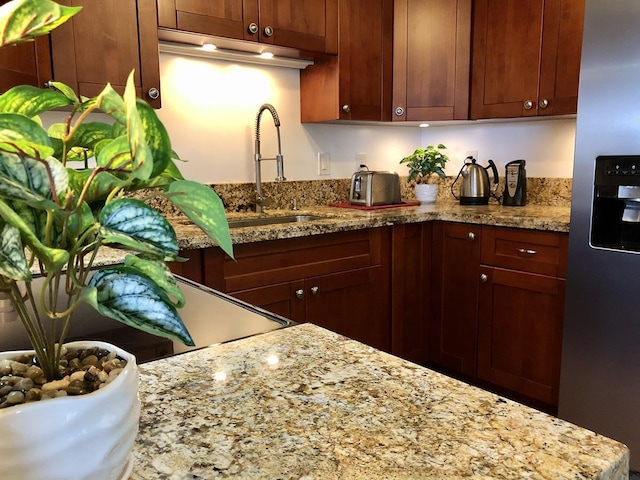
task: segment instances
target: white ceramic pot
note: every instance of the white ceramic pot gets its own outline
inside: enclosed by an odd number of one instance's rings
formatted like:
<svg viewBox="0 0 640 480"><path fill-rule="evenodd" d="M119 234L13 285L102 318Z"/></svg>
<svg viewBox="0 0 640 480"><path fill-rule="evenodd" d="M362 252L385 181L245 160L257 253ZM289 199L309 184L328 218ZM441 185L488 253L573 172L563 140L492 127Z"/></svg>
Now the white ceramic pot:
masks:
<svg viewBox="0 0 640 480"><path fill-rule="evenodd" d="M421 203L434 203L437 198L438 188L438 184L415 184L415 193L417 200Z"/></svg>
<svg viewBox="0 0 640 480"><path fill-rule="evenodd" d="M139 374L134 356L119 348L107 343L93 342L73 342L66 345L70 349L97 346L115 352L127 361L127 365L114 381L107 386L89 394L65 397L29 403L0 410L0 480L119 480L129 478L132 462L131 452L138 430L140 404L138 396ZM13 358L23 352L1 352L0 359Z"/></svg>

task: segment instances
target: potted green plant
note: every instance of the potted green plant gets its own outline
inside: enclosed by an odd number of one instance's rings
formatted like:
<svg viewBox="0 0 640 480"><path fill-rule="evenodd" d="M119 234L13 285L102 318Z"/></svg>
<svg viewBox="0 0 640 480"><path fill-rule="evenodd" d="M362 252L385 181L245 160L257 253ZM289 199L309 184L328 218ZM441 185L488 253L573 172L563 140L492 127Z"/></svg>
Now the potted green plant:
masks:
<svg viewBox="0 0 640 480"><path fill-rule="evenodd" d="M400 164L406 164L409 168L409 172L407 181L415 184L415 190L416 198L422 203L434 203L437 197L438 184L433 182L429 183L434 174L441 178L447 178L444 170L445 164L449 160L447 155L441 151L447 148L442 143L436 146L430 145L425 148L418 148L410 155L401 159Z"/></svg>
<svg viewBox="0 0 640 480"><path fill-rule="evenodd" d="M167 132L152 108L136 97L132 73L122 96L109 85L95 98L78 97L70 87L53 81L48 89L18 85L0 96L0 295L10 300L25 328L35 354L37 368L48 382L61 382L61 358L73 348L64 344L69 325L78 306L86 303L103 315L139 329L194 345L178 311L185 301L166 262L179 259L176 234L167 218L144 202L125 193L142 190L164 197L201 228L230 256L233 251L223 204L211 187L182 178ZM31 402L0 409L0 437L7 466L0 459L0 478L122 478L136 434L138 417L137 380L134 358L116 347L100 344L128 362L116 380L93 393L43 402ZM0 49L47 33L78 12L79 8L61 6L50 0L13 0L0 7ZM123 263L95 269L94 265L104 245L128 251ZM65 121L44 129L38 116L53 109L69 112ZM129 388L122 402L111 390L117 383ZM15 376L13 359L0 360L0 368ZM83 423L76 432L72 424L54 425L55 419L70 421L74 417ZM48 406L71 409L74 415L47 411ZM54 460L67 456L81 460L68 462L67 468ZM93 112L106 113L110 121L94 121ZM35 454L38 458L32 471L26 460ZM86 167L86 158L95 158L95 167ZM69 455L60 450L67 443L73 448ZM34 273L39 274L41 286L34 286ZM114 429L121 437L107 439ZM0 381L6 391L9 383Z"/></svg>

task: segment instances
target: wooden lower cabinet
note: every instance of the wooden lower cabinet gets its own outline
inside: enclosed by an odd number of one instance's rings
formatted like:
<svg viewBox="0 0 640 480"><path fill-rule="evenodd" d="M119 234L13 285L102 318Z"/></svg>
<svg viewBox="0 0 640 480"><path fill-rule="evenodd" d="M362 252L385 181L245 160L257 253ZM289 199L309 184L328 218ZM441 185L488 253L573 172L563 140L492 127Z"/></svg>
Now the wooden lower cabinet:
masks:
<svg viewBox="0 0 640 480"><path fill-rule="evenodd" d="M391 232L388 227L236 245L234 249L235 260L231 260L218 247L203 249L202 268L202 283L244 301L300 323L311 322L385 351L391 350L389 243ZM186 271L185 265L179 264L175 267ZM198 262L198 256L194 254L192 258ZM197 266L191 270L197 275Z"/></svg>
<svg viewBox="0 0 640 480"><path fill-rule="evenodd" d="M477 315L479 284L481 225L444 222L435 222L433 226L432 275L433 290L432 301L430 360L450 372L472 378L476 377L477 347Z"/></svg>
<svg viewBox="0 0 640 480"><path fill-rule="evenodd" d="M432 222L401 224L393 226L391 254L391 353L405 359L424 365L429 359L429 331L431 278Z"/></svg>
<svg viewBox="0 0 640 480"><path fill-rule="evenodd" d="M565 279L494 267L482 266L480 270L483 282L481 282L478 311L479 326L478 331L478 378L550 405L557 405L560 368Z"/></svg>

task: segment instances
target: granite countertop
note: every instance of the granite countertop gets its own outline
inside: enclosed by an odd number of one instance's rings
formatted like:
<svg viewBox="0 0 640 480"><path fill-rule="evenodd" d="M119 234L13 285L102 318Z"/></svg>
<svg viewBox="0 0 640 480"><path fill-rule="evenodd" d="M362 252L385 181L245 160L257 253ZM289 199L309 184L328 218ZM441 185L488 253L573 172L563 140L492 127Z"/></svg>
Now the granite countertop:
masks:
<svg viewBox="0 0 640 480"><path fill-rule="evenodd" d="M142 407L140 430L133 453L134 461L132 480L173 480L235 478L258 479L412 479L623 479L628 477L629 451L624 445L564 421L348 339L311 324L304 324L140 365Z"/></svg>
<svg viewBox="0 0 640 480"><path fill-rule="evenodd" d="M520 207L506 207L495 203L484 206L462 206L452 201L439 201L434 204L390 208L378 210L362 210L334 207L311 207L296 211L288 210L266 210L263 216L296 215L314 215L322 217L312 221L255 227L232 228L231 233L233 243L238 244L360 229L377 227L401 223L410 223L434 220L439 220L562 232L569 232L570 207L531 205ZM205 248L215 244L200 229L192 224L185 218L176 217L171 219L179 239L180 248L185 249ZM258 217L256 213L227 213L228 220Z"/></svg>

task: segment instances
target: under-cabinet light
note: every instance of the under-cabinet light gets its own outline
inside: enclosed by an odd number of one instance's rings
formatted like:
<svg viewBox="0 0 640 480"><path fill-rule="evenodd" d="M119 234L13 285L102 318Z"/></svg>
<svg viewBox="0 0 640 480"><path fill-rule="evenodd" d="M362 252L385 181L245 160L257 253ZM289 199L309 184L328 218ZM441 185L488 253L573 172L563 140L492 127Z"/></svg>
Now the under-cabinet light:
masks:
<svg viewBox="0 0 640 480"><path fill-rule="evenodd" d="M428 123L423 123L419 124L419 127L422 128L426 128L430 126L430 124Z"/></svg>
<svg viewBox="0 0 640 480"><path fill-rule="evenodd" d="M205 49L205 45L213 45L207 44L200 46L164 41L159 41L159 51L162 53L168 53L210 59L216 59L239 63L243 63L291 68L302 70L308 66L313 64L313 60L275 56L271 52L266 52L259 54L219 48L210 49ZM270 57L264 54L269 53Z"/></svg>
<svg viewBox="0 0 640 480"><path fill-rule="evenodd" d="M216 50L217 48L215 44L208 43L204 43L201 48L205 51L208 52L212 52Z"/></svg>

